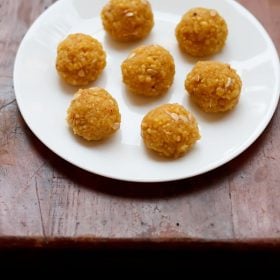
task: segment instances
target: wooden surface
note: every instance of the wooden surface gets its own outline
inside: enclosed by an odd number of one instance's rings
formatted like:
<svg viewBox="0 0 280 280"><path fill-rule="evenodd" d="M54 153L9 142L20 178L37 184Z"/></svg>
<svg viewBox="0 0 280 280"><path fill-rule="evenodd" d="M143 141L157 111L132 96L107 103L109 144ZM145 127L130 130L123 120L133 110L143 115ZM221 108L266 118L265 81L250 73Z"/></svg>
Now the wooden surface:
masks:
<svg viewBox="0 0 280 280"><path fill-rule="evenodd" d="M230 244L234 246L245 244L272 244L280 246L280 115L278 110L269 126L258 140L249 149L236 159L214 171L198 177L182 181L162 184L141 184L122 182L104 178L84 172L61 159L39 142L25 124L18 110L14 95L12 74L15 55L20 41L30 25L40 13L55 1L49 0L0 0L0 246L53 246L65 244L78 246L126 244L174 244L178 243L187 245L202 244ZM280 52L280 0L240 0L264 25Z"/></svg>

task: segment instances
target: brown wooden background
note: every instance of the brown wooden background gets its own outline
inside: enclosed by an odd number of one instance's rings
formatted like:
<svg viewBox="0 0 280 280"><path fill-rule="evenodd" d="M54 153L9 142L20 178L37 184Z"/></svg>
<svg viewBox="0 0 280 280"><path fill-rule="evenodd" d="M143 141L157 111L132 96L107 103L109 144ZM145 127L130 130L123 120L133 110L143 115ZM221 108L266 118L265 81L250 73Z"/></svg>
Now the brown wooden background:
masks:
<svg viewBox="0 0 280 280"><path fill-rule="evenodd" d="M174 244L178 243L187 245L208 244L240 245L245 244L269 244L280 245L280 129L279 125L280 115L278 110L269 126L253 146L236 159L214 171L198 177L177 182L156 184L140 184L115 181L87 173L71 165L58 157L40 143L27 127L21 117L15 99L12 74L15 55L20 41L30 25L40 13L55 1L49 0L0 0L0 246L27 246L82 245L149 244ZM280 0L240 0L264 25L280 52Z"/></svg>

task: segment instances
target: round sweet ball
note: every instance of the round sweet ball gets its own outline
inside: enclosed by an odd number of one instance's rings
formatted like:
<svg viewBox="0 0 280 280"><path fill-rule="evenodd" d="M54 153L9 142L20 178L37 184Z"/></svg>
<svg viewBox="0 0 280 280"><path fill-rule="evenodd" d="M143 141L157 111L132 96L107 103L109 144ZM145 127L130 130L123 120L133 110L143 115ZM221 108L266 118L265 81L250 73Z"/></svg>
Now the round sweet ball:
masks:
<svg viewBox="0 0 280 280"><path fill-rule="evenodd" d="M147 148L157 153L162 156L169 158L176 158L181 156L191 149L195 142L200 139L200 135L197 122L194 116L182 106L178 104L164 104L152 110L143 118L141 126L141 132L143 140Z"/></svg>
<svg viewBox="0 0 280 280"><path fill-rule="evenodd" d="M242 86L242 82L239 76L234 69L231 68L230 65L219 62L207 61L201 61L196 64L192 70L187 76L185 82L185 87L194 102L205 112L224 112L233 109L239 100Z"/></svg>
<svg viewBox="0 0 280 280"><path fill-rule="evenodd" d="M147 36L150 32L154 25L154 21L151 6L149 2L145 0L111 0L103 7L101 14L102 21L104 28L112 38L119 41L126 42L138 40L143 38Z"/></svg>
<svg viewBox="0 0 280 280"><path fill-rule="evenodd" d="M136 94L146 96L153 96L153 97L161 95L169 89L173 82L175 71L175 67L174 60L172 56L167 50L162 47L158 45L151 45L147 46L142 46L134 49L127 59L122 63L121 67L122 71L123 81L126 85L130 91Z"/></svg>
<svg viewBox="0 0 280 280"><path fill-rule="evenodd" d="M184 14L181 20L176 28L176 37L180 47L182 51L193 57L198 57L209 56L220 52L223 48L227 39L228 31L227 25L225 21L219 14L216 10L203 8L193 8Z"/></svg>
<svg viewBox="0 0 280 280"><path fill-rule="evenodd" d="M96 80L106 65L106 54L100 42L90 36L85 34L78 33L76 34L72 34L70 35L58 45L57 51L56 68L60 76L69 84L75 86L83 86L88 84Z"/></svg>
<svg viewBox="0 0 280 280"><path fill-rule="evenodd" d="M85 89L81 89L75 94L73 99L67 111L67 120L69 125L72 129L75 134L82 137L87 140L101 140L106 138L110 136L118 130L120 126L121 118L117 102L107 91L101 88L95 87L93 88Z"/></svg>

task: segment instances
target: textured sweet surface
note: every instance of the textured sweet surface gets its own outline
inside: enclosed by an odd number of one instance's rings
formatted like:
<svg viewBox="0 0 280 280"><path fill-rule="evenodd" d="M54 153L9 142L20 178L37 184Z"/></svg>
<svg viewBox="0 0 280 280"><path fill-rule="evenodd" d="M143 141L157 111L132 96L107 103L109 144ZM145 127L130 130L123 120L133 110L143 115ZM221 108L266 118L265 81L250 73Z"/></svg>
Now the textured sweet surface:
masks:
<svg viewBox="0 0 280 280"><path fill-rule="evenodd" d="M110 0L104 7L101 13L101 16L104 28L114 39L121 41L132 41L137 40L143 38L149 34L154 25L154 21L151 6L149 2L145 0Z"/></svg>
<svg viewBox="0 0 280 280"><path fill-rule="evenodd" d="M184 52L192 56L196 57L200 57L212 55L221 51L225 44L227 38L228 30L227 25L225 21L219 14L216 10L203 8L193 8L184 14L181 20L176 28L176 37L180 47Z"/></svg>
<svg viewBox="0 0 280 280"><path fill-rule="evenodd" d="M150 149L156 152L162 156L176 158L186 153L200 137L198 126L194 116L181 105L177 104L164 104L150 111L143 119L141 126L141 132L145 145Z"/></svg>
<svg viewBox="0 0 280 280"><path fill-rule="evenodd" d="M130 91L136 94L147 96L156 96L160 95L164 93L169 89L173 82L175 71L175 66L173 58L171 54L167 50L162 47L158 45L151 45L149 46L142 46L137 48L133 50L127 59L123 62L121 66L123 78L123 82L126 84Z"/></svg>
<svg viewBox="0 0 280 280"><path fill-rule="evenodd" d="M234 69L231 68L230 65L218 62L210 61L201 61L196 64L192 70L187 76L185 83L185 87L194 102L205 112L224 112L232 109L238 103L242 86L242 82L239 76Z"/></svg>
<svg viewBox="0 0 280 280"><path fill-rule="evenodd" d="M58 45L57 52L56 68L61 77L70 85L79 86L86 85L96 80L106 65L106 54L100 42L90 36L85 34L78 33L76 34L71 34L64 40Z"/></svg>
<svg viewBox="0 0 280 280"><path fill-rule="evenodd" d="M106 138L111 135L119 129L120 125L121 118L116 100L106 91L103 89L95 87L95 88L86 89L80 90L75 94L70 106L67 112L67 120L69 125L72 129L75 134L80 136L87 140L100 140Z"/></svg>

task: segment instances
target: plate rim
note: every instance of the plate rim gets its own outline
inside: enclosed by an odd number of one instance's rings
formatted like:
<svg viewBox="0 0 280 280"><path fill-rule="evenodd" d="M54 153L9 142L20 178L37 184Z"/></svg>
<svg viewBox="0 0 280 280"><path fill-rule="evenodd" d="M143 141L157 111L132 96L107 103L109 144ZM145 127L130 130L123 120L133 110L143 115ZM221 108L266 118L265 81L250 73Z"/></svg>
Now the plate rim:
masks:
<svg viewBox="0 0 280 280"><path fill-rule="evenodd" d="M147 177L135 178L124 178L124 177L100 172L96 172L89 169L74 162L68 155L64 155L54 149L54 148L47 144L43 137L40 136L32 126L32 125L23 113L22 105L19 101L19 91L16 78L18 66L17 66L21 52L25 42L30 34L36 26L40 20L44 20L42 19L55 8L67 1L68 0L59 0L50 6L37 17L29 27L19 45L15 58L13 72L13 77L14 91L18 108L22 117L30 130L45 146L58 156L76 167L93 174L107 178L123 181L142 183L149 183L168 182L182 180L195 177L212 171L231 161L240 155L256 141L265 130L271 121L279 103L280 93L280 68L279 55L272 39L263 25L249 10L239 3L235 1L225 0L228 5L235 5L246 16L250 18L250 19L269 43L272 48L273 56L278 59L276 63L278 75L276 75L277 81L277 92L273 94L275 100L268 109L266 113L266 118L262 120L262 124L258 126L256 132L248 137L247 141L229 156L206 166L196 172L193 172L191 176L179 176L167 178L151 178Z"/></svg>

